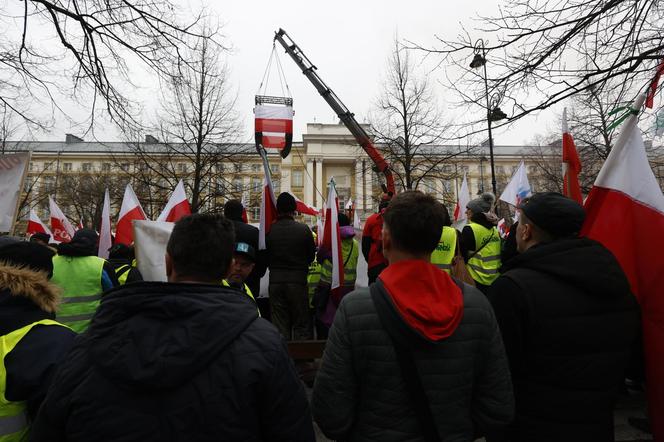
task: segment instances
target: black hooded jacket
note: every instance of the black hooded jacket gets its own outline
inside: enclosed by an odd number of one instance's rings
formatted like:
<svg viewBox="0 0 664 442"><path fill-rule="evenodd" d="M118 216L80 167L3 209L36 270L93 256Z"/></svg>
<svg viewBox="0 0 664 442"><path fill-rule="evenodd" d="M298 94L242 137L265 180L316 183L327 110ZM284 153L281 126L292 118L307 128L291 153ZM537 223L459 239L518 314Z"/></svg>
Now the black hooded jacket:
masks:
<svg viewBox="0 0 664 442"><path fill-rule="evenodd" d="M314 439L310 413L304 391L279 333L271 324L257 317L255 304L240 291L213 285L140 282L107 292L87 331L79 337L68 359L57 373L54 383L33 427L31 441L196 441L231 440L309 441Z"/></svg>
<svg viewBox="0 0 664 442"><path fill-rule="evenodd" d="M498 320L510 363L515 392L516 417L509 440L520 441L613 441L613 407L622 382L632 343L637 334L639 323L637 303L630 291L629 283L614 256L600 244L588 238L562 240L535 246L506 262L501 270L501 277L492 284L489 296Z"/></svg>

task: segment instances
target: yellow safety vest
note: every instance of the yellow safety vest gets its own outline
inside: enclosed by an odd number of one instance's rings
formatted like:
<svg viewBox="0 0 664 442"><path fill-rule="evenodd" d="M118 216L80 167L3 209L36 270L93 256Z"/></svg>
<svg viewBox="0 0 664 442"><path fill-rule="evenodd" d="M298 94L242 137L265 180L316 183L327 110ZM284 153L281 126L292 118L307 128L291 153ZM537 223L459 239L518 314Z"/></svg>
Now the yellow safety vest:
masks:
<svg viewBox="0 0 664 442"><path fill-rule="evenodd" d="M86 330L93 315L98 307L102 292L101 277L105 260L95 256L76 257L64 256L54 256L53 261L53 276L51 281L63 289L62 303L57 314L57 320L72 328L75 332L80 333Z"/></svg>
<svg viewBox="0 0 664 442"><path fill-rule="evenodd" d="M5 363L5 358L31 329L37 325L52 325L65 326L56 321L48 319L44 319L25 326L0 337L0 442L21 442L27 440L28 432L29 428L27 420L27 407L25 401L14 402L7 399L6 395L7 379L7 373Z"/></svg>
<svg viewBox="0 0 664 442"><path fill-rule="evenodd" d="M444 225L438 245L431 255L430 262L449 274L451 271L452 262L456 252L457 236L456 228L445 226Z"/></svg>
<svg viewBox="0 0 664 442"><path fill-rule="evenodd" d="M117 268L115 271L118 281L120 285L125 285L129 274L132 268L130 265L125 264Z"/></svg>
<svg viewBox="0 0 664 442"><path fill-rule="evenodd" d="M252 299L252 301L256 302L256 301L253 294L250 289L246 284L243 284L243 290L242 290L248 297ZM222 281L222 286L232 288L229 282L225 279L223 280ZM259 311L257 307L258 313L259 318L260 316L260 309Z"/></svg>
<svg viewBox="0 0 664 442"><path fill-rule="evenodd" d="M356 272L359 255L359 246L357 241L353 239L341 241L342 249L342 256L344 271L344 280L343 287L351 288L354 289L356 280ZM332 277L332 261L329 259L324 259L321 269L321 280L328 283L331 283Z"/></svg>
<svg viewBox="0 0 664 442"><path fill-rule="evenodd" d="M469 251L469 256L473 256L467 261L467 268L470 275L476 282L485 285L491 285L499 276L499 269L501 265L500 255L501 249L500 235L495 227L489 229L477 223L471 222L468 224L474 233L475 245L477 252L473 251Z"/></svg>
<svg viewBox="0 0 664 442"><path fill-rule="evenodd" d="M309 298L309 306L313 308L313 298L317 287L321 279L321 272L322 266L316 259L310 264L307 277L308 296Z"/></svg>

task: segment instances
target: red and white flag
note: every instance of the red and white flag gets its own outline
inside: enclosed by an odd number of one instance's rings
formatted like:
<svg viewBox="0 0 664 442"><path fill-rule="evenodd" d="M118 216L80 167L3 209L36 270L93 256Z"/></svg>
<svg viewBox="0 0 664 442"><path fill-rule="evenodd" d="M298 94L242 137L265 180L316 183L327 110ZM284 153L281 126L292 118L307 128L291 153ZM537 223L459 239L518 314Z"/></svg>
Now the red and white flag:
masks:
<svg viewBox="0 0 664 442"><path fill-rule="evenodd" d="M165 207L157 219L160 222L176 222L183 217L191 214L191 208L185 192L183 181L180 180L168 201Z"/></svg>
<svg viewBox="0 0 664 442"><path fill-rule="evenodd" d="M261 199L259 229L259 250L263 250L266 249L266 238L271 228L271 225L276 221L278 214L276 204L276 198L274 193L270 170L266 155L264 150L260 151L262 157L265 177L264 179L263 188Z"/></svg>
<svg viewBox="0 0 664 442"><path fill-rule="evenodd" d="M573 138L569 130L567 122L567 114L566 107L563 111L562 126L562 159L563 181L563 194L568 197L576 201L580 204L584 204L579 183L578 176L582 168L581 164Z"/></svg>
<svg viewBox="0 0 664 442"><path fill-rule="evenodd" d="M117 224L116 229L115 243L120 243L130 245L133 241L133 231L132 220L146 220L147 218L130 184L127 184L125 191Z"/></svg>
<svg viewBox="0 0 664 442"><path fill-rule="evenodd" d="M652 109L654 105L654 96L656 92L659 81L662 75L664 75L664 58L660 63L657 68L656 73L648 88L648 94L646 98L646 107Z"/></svg>
<svg viewBox="0 0 664 442"><path fill-rule="evenodd" d="M466 206L471 200L467 181L466 172L464 175L461 187L457 196L457 201L454 212L454 221L458 222L466 219Z"/></svg>
<svg viewBox="0 0 664 442"><path fill-rule="evenodd" d="M74 235L75 229L59 207L57 205L55 201L49 195L50 221L54 242L69 242Z"/></svg>
<svg viewBox="0 0 664 442"><path fill-rule="evenodd" d="M585 202L586 218L581 234L601 242L614 254L628 277L632 291L641 306L650 420L655 440L664 440L664 289L664 261L661 256L664 246L664 196L650 167L638 122L638 115L631 115L624 123L620 136L604 164ZM633 105L633 109L641 110L646 94L641 94Z"/></svg>
<svg viewBox="0 0 664 442"><path fill-rule="evenodd" d="M322 216L318 216L317 219L317 244L319 248L322 243L324 234L324 221ZM325 209L323 209L323 214L325 211Z"/></svg>
<svg viewBox="0 0 664 442"><path fill-rule="evenodd" d="M531 189L527 175L525 163L522 160L517 170L513 175L510 181L504 190L499 199L506 202L511 205L518 207L521 201L530 196L531 196Z"/></svg>
<svg viewBox="0 0 664 442"><path fill-rule="evenodd" d="M344 281L343 259L342 254L340 228L338 220L339 208L338 198L333 177L328 185L328 196L326 201L327 207L324 228L323 239L321 247L326 250L331 251L332 270L331 285L331 289L333 290L343 285Z"/></svg>
<svg viewBox="0 0 664 442"><path fill-rule="evenodd" d="M504 218L503 218L498 221L497 227L499 234L503 239L507 237L509 234L510 228L508 227Z"/></svg>
<svg viewBox="0 0 664 442"><path fill-rule="evenodd" d="M31 208L29 215L28 223L26 233L30 235L37 233L46 233L52 237L53 235L51 231L40 219Z"/></svg>
<svg viewBox="0 0 664 442"><path fill-rule="evenodd" d="M108 189L106 189L102 209L100 228L99 235L98 256L107 260L109 256L109 250L112 245L111 227L110 208L110 198Z"/></svg>
<svg viewBox="0 0 664 442"><path fill-rule="evenodd" d="M290 192L287 192L294 197L296 204L296 211L302 214L310 215L314 216L318 216L319 212L316 208L309 206L297 197L297 196Z"/></svg>
<svg viewBox="0 0 664 442"><path fill-rule="evenodd" d="M257 141L262 147L267 148L286 149L290 150L290 146L292 142L293 121L293 110L292 106L277 106L266 104L259 104L254 108L255 118L255 132L257 136Z"/></svg>
<svg viewBox="0 0 664 442"><path fill-rule="evenodd" d="M242 206L242 220L245 224L248 223L247 206L249 202L247 197L247 193L245 191L242 196L241 202Z"/></svg>

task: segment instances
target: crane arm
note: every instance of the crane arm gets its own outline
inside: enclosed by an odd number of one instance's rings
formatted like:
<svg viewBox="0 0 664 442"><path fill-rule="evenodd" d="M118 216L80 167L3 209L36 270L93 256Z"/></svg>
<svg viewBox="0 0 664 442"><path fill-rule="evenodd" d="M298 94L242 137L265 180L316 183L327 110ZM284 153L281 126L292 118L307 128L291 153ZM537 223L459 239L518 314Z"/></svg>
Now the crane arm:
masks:
<svg viewBox="0 0 664 442"><path fill-rule="evenodd" d="M287 53L298 66L314 86L322 97L334 111L375 165L379 172L384 174L386 181L383 189L389 194L395 194L395 189L394 178L388 164L373 143L370 137L364 129L357 121L354 116L337 96L325 83L318 75L316 66L309 60L299 47L292 40L285 30L279 29L275 34L274 39L280 43Z"/></svg>

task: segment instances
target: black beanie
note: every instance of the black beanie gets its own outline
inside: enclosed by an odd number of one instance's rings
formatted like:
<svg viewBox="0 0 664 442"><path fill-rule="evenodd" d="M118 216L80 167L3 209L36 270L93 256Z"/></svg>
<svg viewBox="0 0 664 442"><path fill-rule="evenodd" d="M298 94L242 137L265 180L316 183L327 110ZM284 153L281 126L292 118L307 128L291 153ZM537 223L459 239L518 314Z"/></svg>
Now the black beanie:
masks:
<svg viewBox="0 0 664 442"><path fill-rule="evenodd" d="M53 268L52 260L54 253L51 249L41 244L21 241L13 243L0 247L0 261L10 265L19 266L25 266L37 271L43 271L47 273L49 278L52 276Z"/></svg>
<svg viewBox="0 0 664 442"><path fill-rule="evenodd" d="M286 214L291 213L296 211L296 202L294 196L287 192L282 192L277 199L277 210L279 214Z"/></svg>
<svg viewBox="0 0 664 442"><path fill-rule="evenodd" d="M538 227L552 236L557 239L564 238L576 237L581 230L585 217L585 210L579 203L559 193L553 192L547 192L543 193L537 193L522 202L519 207L528 219Z"/></svg>

